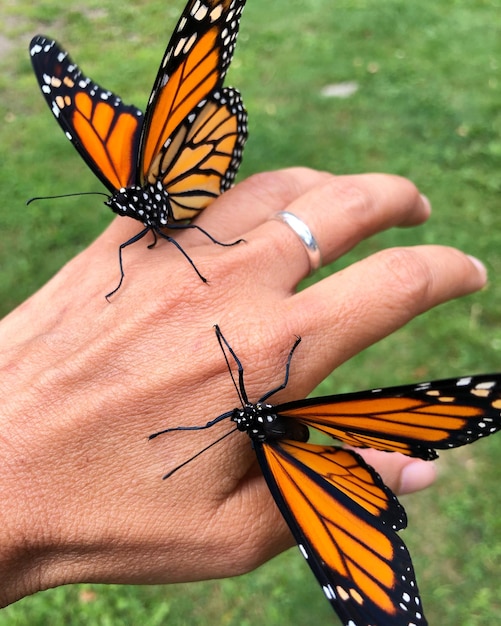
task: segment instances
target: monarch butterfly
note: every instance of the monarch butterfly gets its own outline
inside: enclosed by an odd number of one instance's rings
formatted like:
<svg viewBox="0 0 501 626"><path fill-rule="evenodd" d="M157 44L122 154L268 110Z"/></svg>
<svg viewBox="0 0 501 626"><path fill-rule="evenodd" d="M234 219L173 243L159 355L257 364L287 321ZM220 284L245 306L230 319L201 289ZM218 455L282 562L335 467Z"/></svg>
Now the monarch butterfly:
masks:
<svg viewBox="0 0 501 626"><path fill-rule="evenodd" d="M87 77L56 42L38 34L30 43L30 53L33 67L45 99L62 129L91 169L112 194L105 203L117 214L134 218L143 223L144 229L119 247L120 283L107 297L119 290L123 280L122 250L152 231L155 244L159 236L173 243L186 257L202 280L206 282L189 256L174 239L164 232L164 228L197 228L216 243L220 243L198 226L186 223L231 185L241 162L243 148L247 137L247 117L239 92L234 89L221 87L232 57L245 0L189 0L166 49L145 113L134 106L124 104L118 96L102 88Z"/></svg>
<svg viewBox="0 0 501 626"><path fill-rule="evenodd" d="M377 473L356 452L335 446L308 443L309 426L352 446L399 452L428 460L438 457L436 450L461 446L501 430L501 374L481 375L287 402L276 405L269 404L267 399L287 386L292 355L301 341L298 337L289 354L283 383L262 396L257 403L250 403L245 389L243 366L217 325L216 334L242 406L223 414L202 426L169 428L151 435L150 439L167 432L206 429L228 418L237 426L223 435L217 442L238 430L249 435L267 484L298 545L332 606L346 626L425 626L427 622L424 615L411 559L406 547L396 532L407 526L405 510ZM235 362L238 372L238 384L233 375L228 354ZM168 477L192 459L163 476Z"/></svg>

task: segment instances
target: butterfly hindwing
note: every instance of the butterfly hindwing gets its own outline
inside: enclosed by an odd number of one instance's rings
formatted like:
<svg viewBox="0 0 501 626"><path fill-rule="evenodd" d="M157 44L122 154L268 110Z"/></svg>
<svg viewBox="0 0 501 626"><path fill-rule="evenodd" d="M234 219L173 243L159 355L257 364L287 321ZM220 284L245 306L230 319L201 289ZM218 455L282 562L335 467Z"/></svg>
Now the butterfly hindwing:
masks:
<svg viewBox="0 0 501 626"><path fill-rule="evenodd" d="M198 105L195 109L175 131L157 156L150 169L150 182L161 181L170 198L172 217L176 220L191 219L231 185L241 162L243 148L247 134L247 116L238 91L231 88L225 88L212 94Z"/></svg>
<svg viewBox="0 0 501 626"><path fill-rule="evenodd" d="M427 623L422 611L420 598L409 553L395 531L406 525L405 512L389 489L385 487L380 478L357 454L338 448L282 440L254 444L259 463L272 494L291 530L302 552L328 599L346 626L411 626L423 626Z"/></svg>
<svg viewBox="0 0 501 626"><path fill-rule="evenodd" d="M461 446L498 431L501 427L501 381L498 375L484 375L453 379L448 379L425 383L308 399L279 405L275 409L282 415L296 419L354 447L370 447L381 450L396 451L425 459L437 458L436 449L447 449Z"/></svg>
<svg viewBox="0 0 501 626"><path fill-rule="evenodd" d="M354 451L336 447L289 440L280 440L280 450L289 460L293 460L300 466L320 476L337 490L339 490L385 524L397 531L407 527L407 519L405 511L394 494L383 482L381 478L373 468L366 464L362 457Z"/></svg>
<svg viewBox="0 0 501 626"><path fill-rule="evenodd" d="M136 159L143 119L142 111L132 105L125 105L121 99L110 91L104 89L87 77L83 73L70 57L54 40L38 35L32 39L30 46L30 54L33 67L44 97L62 129L91 169L112 193L122 187L128 186L135 181Z"/></svg>

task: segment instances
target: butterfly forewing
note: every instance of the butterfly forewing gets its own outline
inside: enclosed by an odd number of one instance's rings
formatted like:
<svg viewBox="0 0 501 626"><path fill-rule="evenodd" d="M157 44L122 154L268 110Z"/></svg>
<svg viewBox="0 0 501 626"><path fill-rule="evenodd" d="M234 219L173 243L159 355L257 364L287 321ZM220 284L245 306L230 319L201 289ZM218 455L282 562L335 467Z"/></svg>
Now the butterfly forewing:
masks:
<svg viewBox="0 0 501 626"><path fill-rule="evenodd" d="M43 94L51 110L67 136L95 174L112 193L135 182L136 158L143 119L142 112L134 106L124 104L120 98L111 92L102 88L90 79L86 77L65 51L53 40L38 35L30 43L30 53L33 67Z"/></svg>
<svg viewBox="0 0 501 626"><path fill-rule="evenodd" d="M427 623L422 613L420 598L410 557L407 550L395 531L406 525L405 514L393 495L382 483L378 475L357 455L343 450L283 440L279 442L255 443L256 453L269 487L303 554L323 589L324 593L346 626L408 626L412 624L423 626Z"/></svg>
<svg viewBox="0 0 501 626"><path fill-rule="evenodd" d="M221 86L234 51L241 13L245 4L245 0L191 0L183 12L168 46L154 85L146 115L141 141L139 169L141 173L143 183L150 178L150 169L154 166L157 156L190 111Z"/></svg>
<svg viewBox="0 0 501 626"><path fill-rule="evenodd" d="M398 452L427 459L436 458L435 449L446 449L461 446L498 431L501 427L501 383L497 375L486 375L436 381L417 385L389 388L306 400L279 405L276 409L280 414L297 419L350 445Z"/></svg>

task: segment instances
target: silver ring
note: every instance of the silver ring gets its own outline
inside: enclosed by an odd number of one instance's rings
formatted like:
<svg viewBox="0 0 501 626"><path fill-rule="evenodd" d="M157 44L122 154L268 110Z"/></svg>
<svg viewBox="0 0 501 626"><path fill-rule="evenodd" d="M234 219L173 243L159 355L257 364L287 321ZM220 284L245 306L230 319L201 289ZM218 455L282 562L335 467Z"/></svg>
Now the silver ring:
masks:
<svg viewBox="0 0 501 626"><path fill-rule="evenodd" d="M311 231L305 222L304 222L294 214L287 211L280 211L271 218L282 222L289 226L299 238L305 247L308 257L310 265L310 274L317 270L322 265L320 249L317 242Z"/></svg>

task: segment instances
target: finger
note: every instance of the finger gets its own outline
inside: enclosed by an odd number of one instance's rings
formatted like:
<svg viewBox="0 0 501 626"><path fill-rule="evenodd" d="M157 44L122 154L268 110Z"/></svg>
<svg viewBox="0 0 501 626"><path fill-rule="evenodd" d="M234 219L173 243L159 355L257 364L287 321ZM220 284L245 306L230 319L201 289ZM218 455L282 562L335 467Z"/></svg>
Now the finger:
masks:
<svg viewBox="0 0 501 626"><path fill-rule="evenodd" d="M286 209L305 223L315 238L324 264L338 258L362 240L375 233L393 226L409 226L421 223L429 217L430 204L410 181L396 176L376 174L337 177L331 176L287 205ZM310 273L311 266L307 251L299 236L286 224L271 219L244 237L260 262L262 268L268 265L263 274L273 280L275 285L289 289ZM277 213L274 207L270 212L270 217Z"/></svg>
<svg viewBox="0 0 501 626"><path fill-rule="evenodd" d="M328 262L344 253L362 239L378 231L395 225L408 226L418 224L427 219L430 210L429 203L421 197L412 182L396 176L376 174L337 177L327 173L303 168L293 168L252 176L224 194L205 209L194 223L204 228L219 241L228 242L240 237L250 240L249 230L266 222L260 245L254 244L251 250L263 260L268 258L273 267L273 274L283 286L283 279L278 261L285 256L284 269L297 267L302 269L287 273L294 284L310 271L309 261L296 234L286 225L267 220L281 210L292 211L310 227L313 233L320 233L317 237L324 260ZM113 249L140 232L142 225L134 220L116 218L103 236ZM195 245L214 245L204 236L194 229L168 231L188 252ZM135 246L140 259L146 245ZM214 253L224 253L227 249L219 248L210 251ZM151 236L145 235L145 244L151 243ZM134 259L133 250L127 250L127 255ZM269 241L270 231L274 238Z"/></svg>
<svg viewBox="0 0 501 626"><path fill-rule="evenodd" d="M315 384L326 376L337 366L357 353L403 326L413 318L441 303L473 292L481 288L486 282L486 271L480 262L453 248L442 246L418 246L411 248L395 248L382 251L326 278L293 296L287 302L288 326L303 337L301 359L311 364L307 376L301 378L300 385L305 385L300 394L308 393Z"/></svg>
<svg viewBox="0 0 501 626"><path fill-rule="evenodd" d="M303 167L295 167L269 172L265 172L252 175L223 194L203 211L195 222L225 240L229 240L244 236L247 232L267 220L274 213L285 209L298 198L332 178L332 174Z"/></svg>
<svg viewBox="0 0 501 626"><path fill-rule="evenodd" d="M436 479L436 465L432 462L406 456L399 453L389 453L367 448L368 449L350 448L363 457L365 461L379 473L385 484L397 494L402 495L410 493L424 489L430 486Z"/></svg>
<svg viewBox="0 0 501 626"><path fill-rule="evenodd" d="M280 210L308 191L318 186L333 175L306 168L299 167L253 175L223 194L208 206L192 223L198 225L219 241L226 243L236 240L253 228L267 219L272 212ZM145 227L140 221L119 216L113 220L103 236L110 249L110 255L118 256L117 248L139 233ZM209 239L195 229L173 229L164 231L177 240L188 253L196 245L212 245ZM144 256L146 247L152 243L152 235L148 234L138 245L127 249L126 256L130 258L131 267ZM224 252L224 249L216 249L211 252ZM175 261L178 254L174 254Z"/></svg>
<svg viewBox="0 0 501 626"><path fill-rule="evenodd" d="M258 174L250 177L227 192L206 208L197 220L198 224L206 228L216 229L220 235L230 238L243 236L246 231L254 228L282 210L299 211L299 217L309 217L301 213L305 211L327 213L338 205L347 206L348 216L365 224L365 211L371 211L376 205L387 205L389 214L394 212L393 207L398 204L400 194L416 194L417 190L411 182L398 176L379 174L369 174L346 176L338 176L325 172L320 172L306 168L290 168L277 171ZM420 223L427 217L428 211L424 217L420 214L411 215L410 210L408 216L402 216L402 225L414 225ZM392 219L388 225L393 225ZM314 226L309 224L313 231Z"/></svg>

